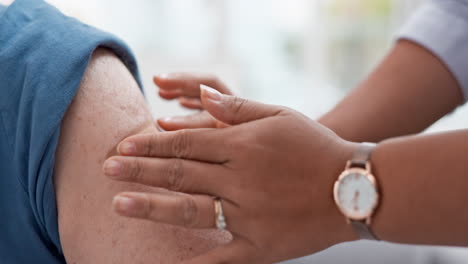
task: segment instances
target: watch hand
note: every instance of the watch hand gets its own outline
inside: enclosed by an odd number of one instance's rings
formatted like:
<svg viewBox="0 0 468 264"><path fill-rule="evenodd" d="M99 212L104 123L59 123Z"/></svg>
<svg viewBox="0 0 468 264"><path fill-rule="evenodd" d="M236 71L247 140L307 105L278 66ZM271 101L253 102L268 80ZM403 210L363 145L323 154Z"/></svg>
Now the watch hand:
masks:
<svg viewBox="0 0 468 264"><path fill-rule="evenodd" d="M354 205L354 210L357 211L359 210L357 200L358 202L359 192L360 191L356 191L355 193L352 201Z"/></svg>

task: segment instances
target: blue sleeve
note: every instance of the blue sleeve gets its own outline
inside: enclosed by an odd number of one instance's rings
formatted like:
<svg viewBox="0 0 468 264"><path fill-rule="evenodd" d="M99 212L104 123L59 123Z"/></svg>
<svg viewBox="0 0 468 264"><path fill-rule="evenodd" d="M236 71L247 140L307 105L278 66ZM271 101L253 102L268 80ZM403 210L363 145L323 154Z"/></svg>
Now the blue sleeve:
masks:
<svg viewBox="0 0 468 264"><path fill-rule="evenodd" d="M128 47L120 40L111 34L105 33L64 15L55 8L40 0L17 0L7 8L0 8L0 159L1 176L0 186L10 186L5 190L0 190L0 210L9 212L19 219L3 222L0 228L0 258L7 263L51 263L49 259L40 258L42 253L33 244L43 245L54 255L61 255L61 248L58 230L56 202L53 181L53 173L55 157L62 119L77 91L93 51L100 46L111 49L125 64L141 86L135 59ZM28 251L22 256L17 254L9 259L13 252L8 252L8 248L3 248L2 241L8 241L8 245L15 245L15 240ZM10 235L12 227L20 231Z"/></svg>
<svg viewBox="0 0 468 264"><path fill-rule="evenodd" d="M434 0L428 2L414 14L405 26L400 31L398 37L401 39L407 39L415 42L425 47L441 59L452 73L458 82L462 90L465 100L468 100L468 0Z"/></svg>

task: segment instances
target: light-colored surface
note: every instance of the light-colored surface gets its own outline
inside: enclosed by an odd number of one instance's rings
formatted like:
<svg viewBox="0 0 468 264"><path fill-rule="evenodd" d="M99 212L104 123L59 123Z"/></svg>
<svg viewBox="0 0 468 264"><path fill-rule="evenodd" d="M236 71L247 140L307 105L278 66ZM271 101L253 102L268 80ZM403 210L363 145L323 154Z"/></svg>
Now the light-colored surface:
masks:
<svg viewBox="0 0 468 264"><path fill-rule="evenodd" d="M392 35L419 3L424 1L392 0L257 0L137 0L133 1L115 0L49 0L65 12L96 26L115 33L125 39L135 51L140 63L143 78L155 117L185 113L175 102L166 102L157 98L151 79L152 74L176 71L206 71L216 73L229 83L234 90L242 96L266 102L290 106L312 117L316 117L328 110L376 64L391 44ZM458 249L411 247L381 243L359 242L340 245L311 257L290 263L319 263L323 264L356 263L416 263L421 264L446 263L468 263L468 250ZM429 130L437 131L465 127L468 108L464 107L436 124Z"/></svg>
<svg viewBox="0 0 468 264"><path fill-rule="evenodd" d="M156 117L186 113L174 102L166 102L157 97L150 77L154 74L176 71L192 71L211 72L219 74L239 95L264 102L289 106L315 118L327 111L364 77L369 70L376 64L391 45L395 33L409 16L425 0L319 0L315 1L301 0L260 0L256 1L240 0L137 0L133 1L115 0L80 0L48 0L65 12L93 25L114 33L126 40L135 51L139 60L148 98L152 105L152 112ZM465 127L466 106L436 124L428 131L440 131Z"/></svg>

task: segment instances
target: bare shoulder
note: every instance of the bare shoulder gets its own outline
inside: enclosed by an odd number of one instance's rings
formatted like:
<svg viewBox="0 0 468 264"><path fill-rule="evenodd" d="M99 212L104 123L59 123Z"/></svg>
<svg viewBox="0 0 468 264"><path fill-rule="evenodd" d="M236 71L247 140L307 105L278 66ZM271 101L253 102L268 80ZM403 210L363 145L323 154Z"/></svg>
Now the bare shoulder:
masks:
<svg viewBox="0 0 468 264"><path fill-rule="evenodd" d="M181 259L198 254L218 245L223 239L213 232L201 231L196 232L154 223L120 217L112 211L111 204L114 194L124 190L159 191L147 187L110 181L102 174L102 165L105 159L115 153L115 148L119 141L128 136L140 133L156 133L154 123L148 108L135 80L122 62L110 51L100 49L95 52L88 67L77 94L62 124L60 140L56 155L56 164L54 177L57 201L60 237L64 254L68 263L178 263Z"/></svg>

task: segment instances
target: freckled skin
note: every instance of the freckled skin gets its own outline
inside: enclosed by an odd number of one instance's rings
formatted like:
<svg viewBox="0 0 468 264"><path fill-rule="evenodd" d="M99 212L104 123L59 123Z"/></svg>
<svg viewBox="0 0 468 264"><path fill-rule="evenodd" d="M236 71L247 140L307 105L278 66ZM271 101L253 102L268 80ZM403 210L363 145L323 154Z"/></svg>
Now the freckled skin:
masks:
<svg viewBox="0 0 468 264"><path fill-rule="evenodd" d="M57 198L59 229L64 254L68 263L90 264L95 263L111 264L128 263L177 263L181 260L202 253L226 241L227 237L213 231L192 231L144 221L120 217L111 210L111 203L114 195L122 191L139 191L158 192L162 190L126 183L114 182L105 177L102 172L102 162L111 155L116 154L115 147L122 139L130 135L146 132L156 132L153 119L133 78L125 67L116 56L105 50L98 50L94 54L77 94L62 124L61 135L56 157L56 163L54 179Z"/></svg>

